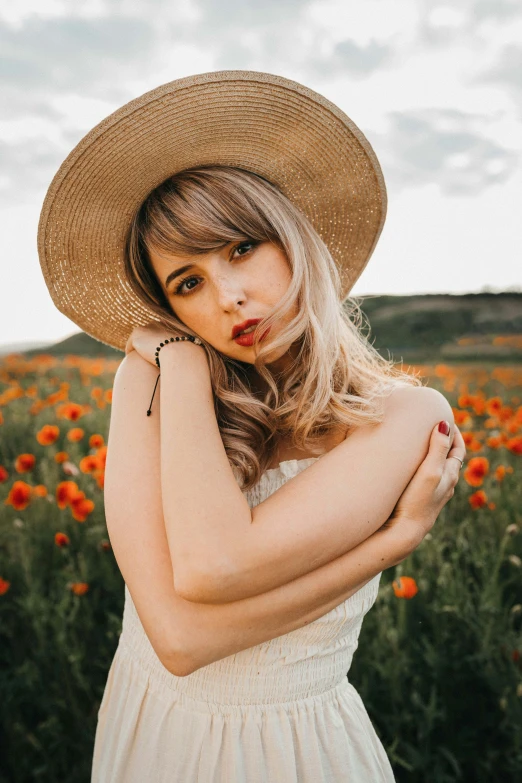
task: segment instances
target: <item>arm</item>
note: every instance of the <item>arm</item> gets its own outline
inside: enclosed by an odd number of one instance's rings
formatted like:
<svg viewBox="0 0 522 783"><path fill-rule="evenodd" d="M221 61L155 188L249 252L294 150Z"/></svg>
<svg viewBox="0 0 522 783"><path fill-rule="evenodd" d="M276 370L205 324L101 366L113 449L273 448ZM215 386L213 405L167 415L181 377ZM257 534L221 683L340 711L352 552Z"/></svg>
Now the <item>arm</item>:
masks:
<svg viewBox="0 0 522 783"><path fill-rule="evenodd" d="M183 659L188 662L185 673L191 673L214 662L302 627L323 616L355 593L380 572L400 562L410 554L420 540L413 526L402 521L389 530L378 531L345 555L285 585L260 595L223 605L196 604L179 598L181 613L176 612L178 632L181 636L176 648L183 650ZM175 674L179 670L177 662L166 666Z"/></svg>
<svg viewBox="0 0 522 783"><path fill-rule="evenodd" d="M178 594L190 601L209 603L225 603L267 592L340 557L376 532L390 516L397 501L427 453L431 430L440 419L446 418L453 427L453 412L447 400L438 391L425 387L407 387L396 389L387 400L385 420L377 426L357 428L350 437L250 511L226 457L215 415L208 365L204 352L187 342L165 346L160 383L161 483L164 516Z"/></svg>
<svg viewBox="0 0 522 783"><path fill-rule="evenodd" d="M417 544L415 531L407 520L395 521L392 528L377 532L348 555L291 583L265 594L223 605L196 604L182 599L174 590L174 577L162 509L160 479L160 436L159 417L146 417L144 413L149 402L151 383L155 382L157 372L134 353L125 358L118 369L114 382L105 477L104 497L107 526L114 554L146 634L160 661L175 675L183 676L211 662L281 635L322 616L366 583L368 579L406 556Z"/></svg>

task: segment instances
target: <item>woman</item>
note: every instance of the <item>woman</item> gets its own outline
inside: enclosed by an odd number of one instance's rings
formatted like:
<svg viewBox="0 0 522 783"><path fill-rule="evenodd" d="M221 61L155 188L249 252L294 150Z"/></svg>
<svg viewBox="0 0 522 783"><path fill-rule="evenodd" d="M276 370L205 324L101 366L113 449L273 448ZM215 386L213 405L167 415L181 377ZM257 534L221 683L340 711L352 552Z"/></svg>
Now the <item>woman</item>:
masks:
<svg viewBox="0 0 522 783"><path fill-rule="evenodd" d="M126 585L123 628L98 715L91 781L246 781L394 781L391 765L359 696L346 677L364 616L376 599L382 570L402 561L419 545L453 492L466 451L445 397L381 358L360 332L360 310L345 311L342 301L367 262L382 228L386 203L381 169L365 137L339 109L303 86L269 74L229 71L190 77L165 85L122 108L90 133L63 164L46 197L39 232L40 259L56 304L90 334L126 351L115 377L105 479L105 509L110 539Z"/></svg>

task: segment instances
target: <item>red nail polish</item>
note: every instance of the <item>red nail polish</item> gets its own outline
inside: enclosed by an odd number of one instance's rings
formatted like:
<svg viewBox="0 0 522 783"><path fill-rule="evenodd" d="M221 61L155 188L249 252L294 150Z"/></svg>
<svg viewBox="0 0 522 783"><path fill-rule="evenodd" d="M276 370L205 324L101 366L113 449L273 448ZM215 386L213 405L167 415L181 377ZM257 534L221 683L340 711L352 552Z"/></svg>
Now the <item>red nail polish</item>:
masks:
<svg viewBox="0 0 522 783"><path fill-rule="evenodd" d="M446 435L449 435L450 431L450 427L448 422L444 420L443 420L439 423L438 428L439 432L440 432Z"/></svg>

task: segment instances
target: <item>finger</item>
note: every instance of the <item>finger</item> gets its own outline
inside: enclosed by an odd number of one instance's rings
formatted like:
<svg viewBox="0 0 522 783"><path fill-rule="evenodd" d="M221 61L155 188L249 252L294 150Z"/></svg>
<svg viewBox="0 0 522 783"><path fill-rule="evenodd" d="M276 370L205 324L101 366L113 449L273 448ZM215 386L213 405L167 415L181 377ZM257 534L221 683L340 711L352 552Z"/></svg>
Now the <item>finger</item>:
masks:
<svg viewBox="0 0 522 783"><path fill-rule="evenodd" d="M443 473L450 444L450 433L446 434L439 430L439 422L433 427L430 439L428 453L425 459L425 465L434 478L440 479Z"/></svg>
<svg viewBox="0 0 522 783"><path fill-rule="evenodd" d="M460 432L456 427L455 432L454 444L448 453L444 470L444 474L443 481L447 483L447 487L453 489L457 484L459 480L466 452L465 447L465 443Z"/></svg>
<svg viewBox="0 0 522 783"><path fill-rule="evenodd" d="M464 461L466 456L466 445L463 437L459 429L455 426L455 435L453 445L448 454L448 456L456 456Z"/></svg>

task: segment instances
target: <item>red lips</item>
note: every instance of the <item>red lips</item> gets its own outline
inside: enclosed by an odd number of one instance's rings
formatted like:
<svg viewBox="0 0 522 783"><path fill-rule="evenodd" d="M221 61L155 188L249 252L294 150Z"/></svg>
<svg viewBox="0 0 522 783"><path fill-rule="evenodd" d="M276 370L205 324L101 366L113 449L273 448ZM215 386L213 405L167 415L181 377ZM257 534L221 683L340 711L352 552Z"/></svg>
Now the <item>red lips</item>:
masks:
<svg viewBox="0 0 522 783"><path fill-rule="evenodd" d="M232 332L232 340L241 332L249 327L258 323L263 319L259 318L257 319L249 319L239 324L234 326Z"/></svg>

